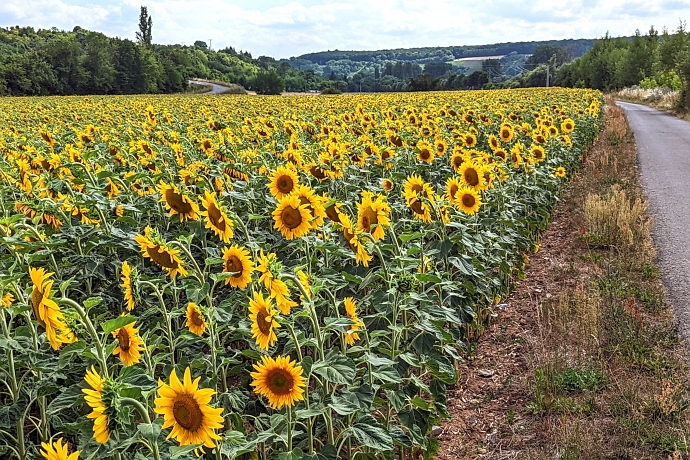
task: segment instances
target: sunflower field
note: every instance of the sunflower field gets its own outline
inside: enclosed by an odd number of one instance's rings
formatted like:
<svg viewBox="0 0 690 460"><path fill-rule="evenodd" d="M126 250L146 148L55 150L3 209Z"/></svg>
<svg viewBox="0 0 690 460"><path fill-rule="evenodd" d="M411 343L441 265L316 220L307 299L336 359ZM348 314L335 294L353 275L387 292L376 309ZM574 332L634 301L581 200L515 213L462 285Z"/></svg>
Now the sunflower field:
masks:
<svg viewBox="0 0 690 460"><path fill-rule="evenodd" d="M417 458L433 456L432 427L446 416L446 388L461 379L457 367L482 331L537 247L560 191L599 132L603 98L598 91L547 89L304 97L180 96L0 98L0 402L0 454L1 458L96 459L257 459Z"/></svg>

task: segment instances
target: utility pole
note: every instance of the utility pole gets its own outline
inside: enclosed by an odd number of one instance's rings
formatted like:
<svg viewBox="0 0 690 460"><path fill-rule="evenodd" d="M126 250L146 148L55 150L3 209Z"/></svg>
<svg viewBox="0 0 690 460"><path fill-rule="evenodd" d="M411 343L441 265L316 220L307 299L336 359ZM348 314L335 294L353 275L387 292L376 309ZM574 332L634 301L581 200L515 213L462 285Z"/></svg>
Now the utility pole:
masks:
<svg viewBox="0 0 690 460"><path fill-rule="evenodd" d="M212 50L212 44L211 46L212 42L212 39L209 39L209 50Z"/></svg>
<svg viewBox="0 0 690 460"><path fill-rule="evenodd" d="M549 69L550 67L548 63L546 66L546 86L548 89L549 85L550 74Z"/></svg>

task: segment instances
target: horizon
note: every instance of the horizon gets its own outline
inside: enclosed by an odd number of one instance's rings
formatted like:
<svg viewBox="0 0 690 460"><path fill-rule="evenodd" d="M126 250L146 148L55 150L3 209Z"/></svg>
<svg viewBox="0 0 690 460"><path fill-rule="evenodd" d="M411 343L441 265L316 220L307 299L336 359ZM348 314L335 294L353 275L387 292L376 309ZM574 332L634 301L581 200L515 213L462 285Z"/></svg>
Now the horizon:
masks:
<svg viewBox="0 0 690 460"><path fill-rule="evenodd" d="M552 3L542 0L525 5L507 0L489 0L481 5L464 6L452 4L445 0L435 0L422 5L406 0L384 0L373 5L360 0L343 5L332 0L282 0L276 3L265 0L219 1L211 8L200 0L148 1L120 0L113 2L98 0L87 2L76 0L5 0L0 7L0 26L8 28L14 26L71 31L77 26L113 37L133 40L138 27L140 6L146 6L153 21L153 40L155 44L192 46L196 40L203 40L215 50L231 47L238 51L248 51L254 56L268 56L279 59L327 51L372 51L393 49L428 48L555 40L600 39L608 32L611 37L632 36L637 29L644 35L652 26L658 31L675 29L682 19L690 16L690 0L664 0L656 2L650 7L642 0L584 0L574 1L565 9L554 11ZM218 17L228 18L222 24Z"/></svg>

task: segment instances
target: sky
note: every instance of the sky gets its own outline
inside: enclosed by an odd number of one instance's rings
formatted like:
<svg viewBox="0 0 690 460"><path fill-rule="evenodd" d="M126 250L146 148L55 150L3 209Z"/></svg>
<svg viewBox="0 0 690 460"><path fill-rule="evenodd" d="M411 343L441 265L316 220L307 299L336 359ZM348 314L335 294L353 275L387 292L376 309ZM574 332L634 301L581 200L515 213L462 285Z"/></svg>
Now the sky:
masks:
<svg viewBox="0 0 690 460"><path fill-rule="evenodd" d="M435 0L202 0L0 0L0 26L7 27L15 25L72 30L75 26L133 40L138 29L140 6L146 6L153 21L152 35L154 43L191 45L197 40L207 41L215 50L230 46L237 50L250 51L254 57L265 55L278 59L325 50L369 50L431 46L474 45L507 42L576 38L600 38L608 31L611 36L632 35L637 28L644 34L652 25L659 31L665 26L673 30L681 20L690 19L690 0L572 0L568 1L536 0L525 2L502 0L457 1Z"/></svg>

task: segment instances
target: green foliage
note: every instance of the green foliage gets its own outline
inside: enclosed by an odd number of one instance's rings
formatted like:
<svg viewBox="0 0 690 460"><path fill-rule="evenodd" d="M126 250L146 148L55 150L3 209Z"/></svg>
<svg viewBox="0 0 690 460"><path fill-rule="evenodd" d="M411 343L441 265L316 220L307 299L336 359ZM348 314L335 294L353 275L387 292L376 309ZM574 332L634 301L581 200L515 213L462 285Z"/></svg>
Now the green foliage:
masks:
<svg viewBox="0 0 690 460"><path fill-rule="evenodd" d="M152 18L148 15L147 6L141 6L140 13L139 26L139 30L136 34L136 38L138 43L147 47L150 47L152 44Z"/></svg>
<svg viewBox="0 0 690 460"><path fill-rule="evenodd" d="M252 87L258 94L267 95L280 95L285 89L285 82L275 70L269 71L262 71L257 74Z"/></svg>

